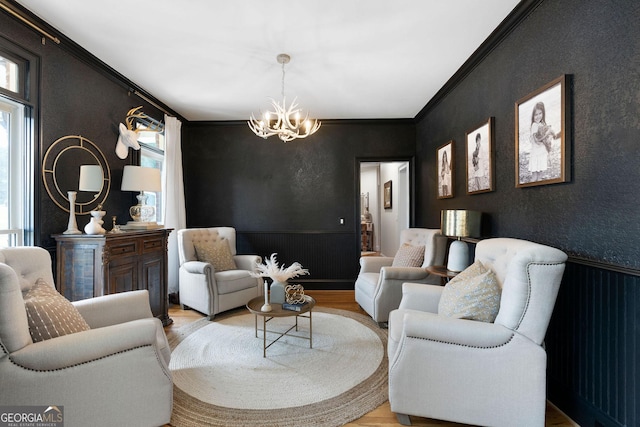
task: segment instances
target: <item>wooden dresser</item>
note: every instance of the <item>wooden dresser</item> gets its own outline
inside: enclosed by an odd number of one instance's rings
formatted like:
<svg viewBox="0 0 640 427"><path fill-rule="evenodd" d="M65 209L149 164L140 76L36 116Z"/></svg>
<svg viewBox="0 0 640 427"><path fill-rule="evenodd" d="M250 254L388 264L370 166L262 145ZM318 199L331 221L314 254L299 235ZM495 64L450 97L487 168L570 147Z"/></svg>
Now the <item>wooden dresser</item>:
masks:
<svg viewBox="0 0 640 427"><path fill-rule="evenodd" d="M56 242L56 282L59 292L71 301L128 291L145 289L149 291L151 309L154 316L160 319L165 326L173 322L168 316L167 253L167 239L172 229L156 229L143 231L127 231L119 233L100 235L53 235Z"/></svg>

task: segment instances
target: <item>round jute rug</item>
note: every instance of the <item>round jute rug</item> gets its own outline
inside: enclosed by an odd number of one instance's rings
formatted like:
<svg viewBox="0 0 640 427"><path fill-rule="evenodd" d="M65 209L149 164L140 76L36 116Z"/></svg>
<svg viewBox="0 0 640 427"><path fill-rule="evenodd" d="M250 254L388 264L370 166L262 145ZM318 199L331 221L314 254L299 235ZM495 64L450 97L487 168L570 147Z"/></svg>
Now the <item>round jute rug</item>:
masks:
<svg viewBox="0 0 640 427"><path fill-rule="evenodd" d="M313 349L309 348L309 340L286 336L267 349L267 357L263 359L261 330L255 337L254 316L242 309L215 316L214 322L203 318L172 333L169 342L172 349L171 369L174 379L174 401L171 425L177 427L202 426L341 426L360 417L378 407L388 399L387 376L388 363L386 353L387 331L379 328L369 317L348 311L316 307L313 312ZM278 318L267 323L267 330L285 330L293 323L293 318ZM297 335L308 336L308 319L300 319ZM276 336L268 333L267 340Z"/></svg>

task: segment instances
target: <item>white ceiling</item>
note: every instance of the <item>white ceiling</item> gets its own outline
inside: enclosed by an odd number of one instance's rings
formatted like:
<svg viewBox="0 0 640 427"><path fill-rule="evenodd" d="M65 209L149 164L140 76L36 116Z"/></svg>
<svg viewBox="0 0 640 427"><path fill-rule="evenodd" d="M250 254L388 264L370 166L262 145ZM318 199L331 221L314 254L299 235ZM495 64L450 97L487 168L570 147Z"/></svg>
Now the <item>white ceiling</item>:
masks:
<svg viewBox="0 0 640 427"><path fill-rule="evenodd" d="M135 0L92 1L88 0L17 0L21 4L188 120L245 120L254 112L267 109L269 96L280 101L282 70L275 57L280 53L289 53L293 59L286 67L285 94L289 100L296 96L300 106L313 117L323 119L413 118L514 8L519 0L232 0Z"/></svg>

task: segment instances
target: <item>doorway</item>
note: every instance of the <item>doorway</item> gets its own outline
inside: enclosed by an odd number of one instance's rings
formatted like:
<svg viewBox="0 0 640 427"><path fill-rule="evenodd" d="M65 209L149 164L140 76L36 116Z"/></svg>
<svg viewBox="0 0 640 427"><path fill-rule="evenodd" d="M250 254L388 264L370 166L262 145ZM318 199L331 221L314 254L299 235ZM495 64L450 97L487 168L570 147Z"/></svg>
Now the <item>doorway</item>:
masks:
<svg viewBox="0 0 640 427"><path fill-rule="evenodd" d="M361 222L361 249L362 255L374 255L394 256L398 249L400 231L410 227L411 206L410 193L410 160L401 160L399 161L360 161L360 198L359 203Z"/></svg>

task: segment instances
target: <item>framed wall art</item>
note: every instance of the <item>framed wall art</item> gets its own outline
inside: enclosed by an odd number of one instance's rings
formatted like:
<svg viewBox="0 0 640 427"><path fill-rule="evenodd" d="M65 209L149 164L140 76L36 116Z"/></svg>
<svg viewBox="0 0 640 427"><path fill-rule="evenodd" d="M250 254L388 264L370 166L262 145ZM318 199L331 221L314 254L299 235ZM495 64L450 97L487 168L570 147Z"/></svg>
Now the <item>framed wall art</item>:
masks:
<svg viewBox="0 0 640 427"><path fill-rule="evenodd" d="M441 146L437 149L437 198L440 199L450 198L454 197L454 182L453 178L454 174L454 141L450 140L445 144Z"/></svg>
<svg viewBox="0 0 640 427"><path fill-rule="evenodd" d="M384 183L384 190L383 197L384 195L383 201L384 209L391 209L392 207L392 182L391 180Z"/></svg>
<svg viewBox="0 0 640 427"><path fill-rule="evenodd" d="M493 138L494 118L490 117L486 122L466 133L466 168L467 194L473 194L494 191L494 145Z"/></svg>
<svg viewBox="0 0 640 427"><path fill-rule="evenodd" d="M516 102L515 107L515 138L516 142L515 157L516 172L515 170L516 187L523 187L566 182L570 180L570 143L571 139L569 122L568 79L567 75L563 75Z"/></svg>

